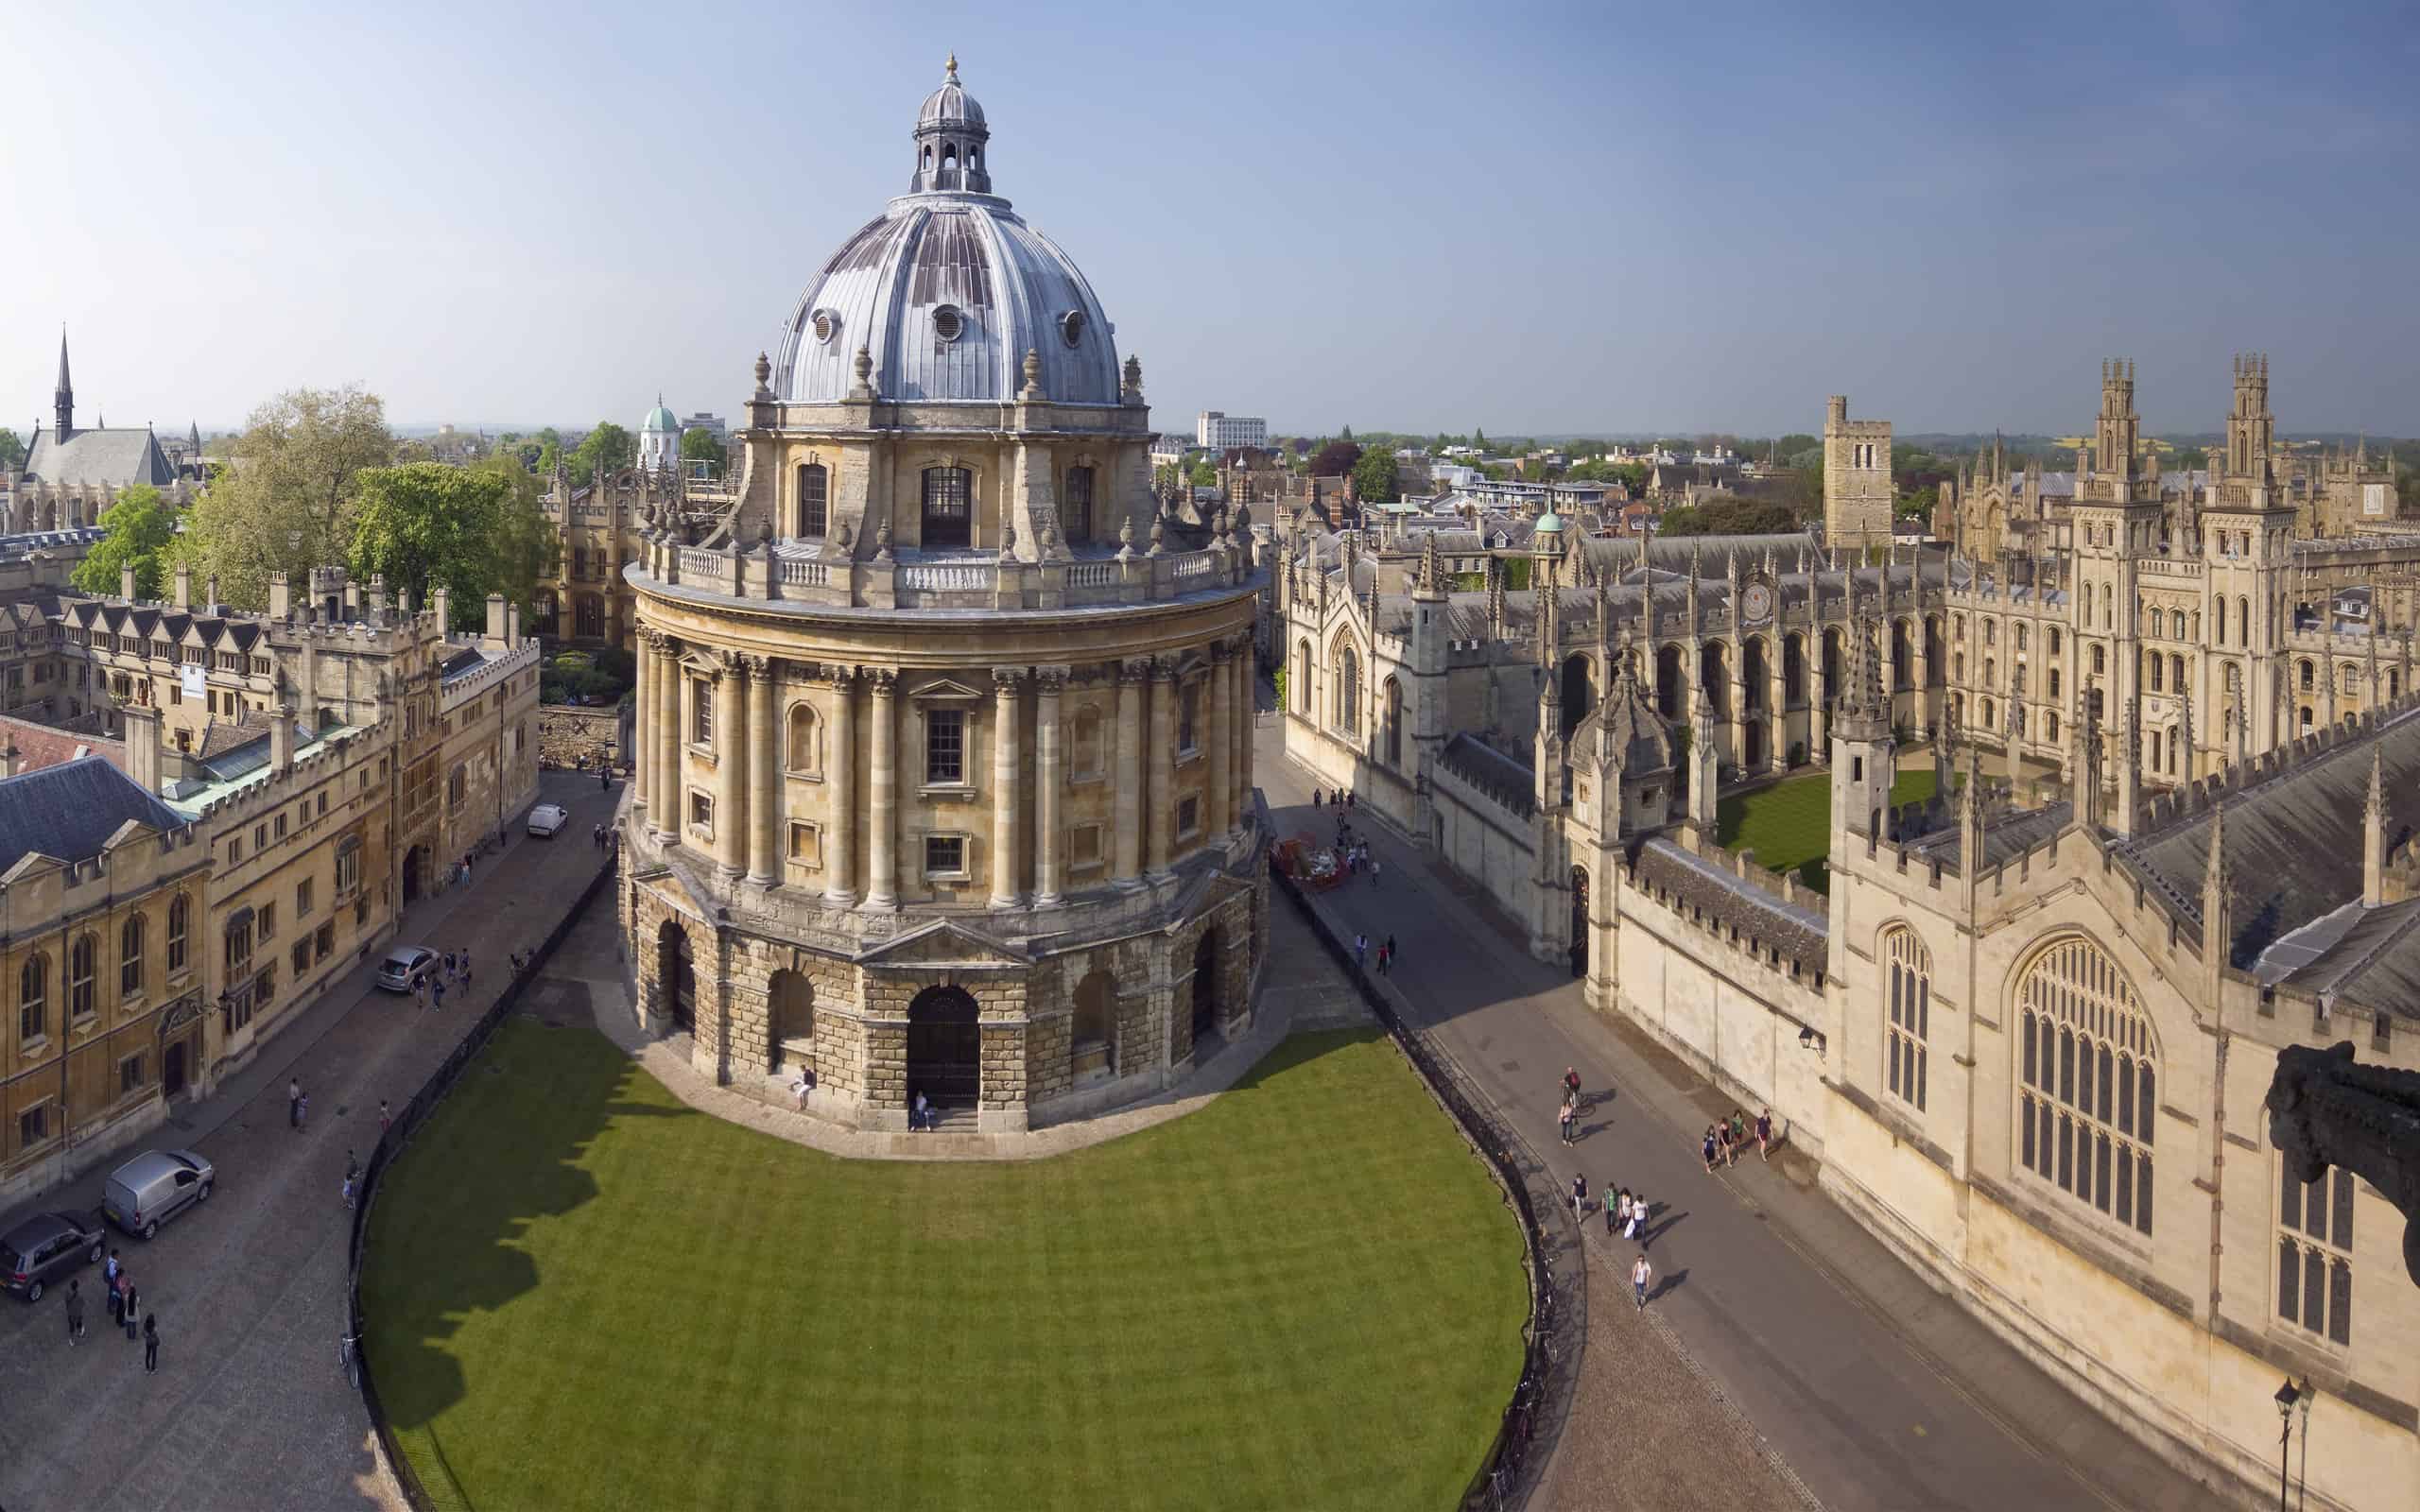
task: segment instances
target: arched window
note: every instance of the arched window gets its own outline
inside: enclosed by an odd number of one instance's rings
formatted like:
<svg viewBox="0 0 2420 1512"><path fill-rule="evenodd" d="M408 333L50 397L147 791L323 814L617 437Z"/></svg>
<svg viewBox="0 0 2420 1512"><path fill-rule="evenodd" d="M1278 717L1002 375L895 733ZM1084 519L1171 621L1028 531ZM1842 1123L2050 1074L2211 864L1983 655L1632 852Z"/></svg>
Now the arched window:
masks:
<svg viewBox="0 0 2420 1512"><path fill-rule="evenodd" d="M952 466L925 469L922 474L920 545L926 548L969 546L972 542L972 472Z"/></svg>
<svg viewBox="0 0 2420 1512"><path fill-rule="evenodd" d="M2073 937L2046 949L2027 967L2017 985L2021 1096L2018 1103L2020 1164L2085 1206L2148 1236L2152 1232L2152 1149L2157 1110L2157 1045L2135 990L2115 960L2090 940Z"/></svg>
<svg viewBox="0 0 2420 1512"><path fill-rule="evenodd" d="M2341 677L2342 692L2348 696L2357 694L2359 690L2359 669L2355 664L2347 663L2341 668Z"/></svg>
<svg viewBox="0 0 2420 1512"><path fill-rule="evenodd" d="M2214 642L2222 645L2226 637L2227 615L2227 605L2223 597L2213 599Z"/></svg>
<svg viewBox="0 0 2420 1512"><path fill-rule="evenodd" d="M1358 717L1358 657L1351 644L1339 644L1334 668L1336 684L1333 696L1332 726L1339 732L1357 737L1359 731Z"/></svg>
<svg viewBox="0 0 2420 1512"><path fill-rule="evenodd" d="M136 914L129 918L121 927L121 996L134 997L143 991L146 921L142 915Z"/></svg>
<svg viewBox="0 0 2420 1512"><path fill-rule="evenodd" d="M2304 660L2298 662L2299 686L2306 691L2313 690L2315 675L2314 665L2309 660Z"/></svg>
<svg viewBox="0 0 2420 1512"><path fill-rule="evenodd" d="M2093 675L2099 676L2105 674L2105 662L2104 646L2096 644L2091 649L2090 664Z"/></svg>
<svg viewBox="0 0 2420 1512"><path fill-rule="evenodd" d="M46 1033L47 955L37 953L28 956L20 969L20 1041L39 1039Z"/></svg>
<svg viewBox="0 0 2420 1512"><path fill-rule="evenodd" d="M800 703L792 706L788 713L786 745L786 768L793 773L814 774L821 770L820 717L809 704Z"/></svg>
<svg viewBox="0 0 2420 1512"><path fill-rule="evenodd" d="M2237 602L2238 615L2238 637L2239 645L2249 646L2250 617L2248 596L2239 596Z"/></svg>
<svg viewBox="0 0 2420 1512"><path fill-rule="evenodd" d="M2352 1266L2354 1184L2352 1175L2341 1165L2324 1172L2318 1181L2303 1184L2281 1157L2278 1233L2277 1316L2342 1346L2349 1346L2352 1307Z"/></svg>
<svg viewBox="0 0 2420 1512"><path fill-rule="evenodd" d="M2046 729L2045 739L2051 743L2056 743L2060 737L2059 714L2053 711L2046 714Z"/></svg>
<svg viewBox="0 0 2420 1512"><path fill-rule="evenodd" d="M2054 700L2060 696L2062 682L2061 669L2055 663L2046 670L2046 689L2048 697Z"/></svg>
<svg viewBox="0 0 2420 1512"><path fill-rule="evenodd" d="M1312 679L1313 662L1310 643L1306 640L1298 644L1298 647L1293 680L1295 684L1294 698L1296 713L1308 716L1312 712Z"/></svg>
<svg viewBox="0 0 2420 1512"><path fill-rule="evenodd" d="M769 1007L771 1018L771 1070L808 1072L816 1068L814 987L807 976L788 969L773 972L769 983Z"/></svg>
<svg viewBox="0 0 2420 1512"><path fill-rule="evenodd" d="M171 974L186 968L190 919L190 899L181 894L172 900L168 910L166 931L166 969Z"/></svg>
<svg viewBox="0 0 2420 1512"><path fill-rule="evenodd" d="M2149 680L2151 692L2164 691L2164 679L2165 665L2164 659L2154 652L2149 659Z"/></svg>
<svg viewBox="0 0 2420 1512"><path fill-rule="evenodd" d="M2062 631L2056 627L2050 627L2048 632L2048 650L2054 656L2060 654L2062 649Z"/></svg>
<svg viewBox="0 0 2420 1512"><path fill-rule="evenodd" d="M1383 684L1382 731L1386 763L1399 768L1402 764L1402 693L1398 680L1391 676Z"/></svg>
<svg viewBox="0 0 2420 1512"><path fill-rule="evenodd" d="M1094 532L1094 499L1096 470L1090 466L1075 466L1067 469L1060 511L1061 526L1067 541L1077 542L1091 541Z"/></svg>
<svg viewBox="0 0 2420 1512"><path fill-rule="evenodd" d="M828 535L828 472L819 461L801 464L797 470L797 535L803 538L819 539Z"/></svg>
<svg viewBox="0 0 2420 1512"><path fill-rule="evenodd" d="M1913 931L1904 926L1893 928L1883 942L1882 955L1887 964L1890 1017L1886 1039L1886 1083L1892 1094L1920 1111L1926 1108L1928 1054L1929 954Z"/></svg>
<svg viewBox="0 0 2420 1512"><path fill-rule="evenodd" d="M2186 638L2186 615L2182 610L2171 610L2171 636L2175 639L2182 640Z"/></svg>
<svg viewBox="0 0 2420 1512"><path fill-rule="evenodd" d="M94 1012L95 1005L95 981L98 948L97 936L88 932L78 936L72 944L69 954L70 1022L83 1018Z"/></svg>

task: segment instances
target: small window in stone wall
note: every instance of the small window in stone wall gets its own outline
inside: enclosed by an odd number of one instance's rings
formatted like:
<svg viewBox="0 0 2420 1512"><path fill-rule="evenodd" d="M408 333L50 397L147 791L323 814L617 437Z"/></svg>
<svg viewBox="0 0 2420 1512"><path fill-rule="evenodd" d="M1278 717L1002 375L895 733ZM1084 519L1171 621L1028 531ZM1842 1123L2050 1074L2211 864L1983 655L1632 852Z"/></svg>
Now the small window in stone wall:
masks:
<svg viewBox="0 0 2420 1512"><path fill-rule="evenodd" d="M963 835L927 835L925 844L925 871L929 878L962 878L966 873L966 841Z"/></svg>
<svg viewBox="0 0 2420 1512"><path fill-rule="evenodd" d="M1191 835L1197 833L1200 828L1200 799L1195 797L1188 797L1179 801L1177 816L1177 828L1180 835Z"/></svg>
<svg viewBox="0 0 2420 1512"><path fill-rule="evenodd" d="M1080 870L1098 868L1102 863L1102 827L1098 824L1084 824L1073 828L1070 837L1070 864L1072 868Z"/></svg>
<svg viewBox="0 0 2420 1512"><path fill-rule="evenodd" d="M811 869L819 869L822 865L821 827L814 823L794 821L788 825L788 860L793 864Z"/></svg>
<svg viewBox="0 0 2420 1512"><path fill-rule="evenodd" d="M689 796L689 824L692 829L712 836L714 801L710 795L693 790Z"/></svg>

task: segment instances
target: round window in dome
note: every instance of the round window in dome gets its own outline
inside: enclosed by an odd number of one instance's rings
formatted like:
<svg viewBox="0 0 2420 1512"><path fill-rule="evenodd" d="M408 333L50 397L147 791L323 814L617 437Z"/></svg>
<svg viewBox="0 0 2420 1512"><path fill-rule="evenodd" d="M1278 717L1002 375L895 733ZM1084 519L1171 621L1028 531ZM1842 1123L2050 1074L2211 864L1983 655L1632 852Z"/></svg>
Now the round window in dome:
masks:
<svg viewBox="0 0 2420 1512"><path fill-rule="evenodd" d="M837 313L828 308L821 308L815 311L811 318L811 329L818 343L828 344L833 340L840 329L840 320Z"/></svg>
<svg viewBox="0 0 2420 1512"><path fill-rule="evenodd" d="M1086 318L1080 309L1066 311L1060 318L1059 324L1065 344L1072 348L1080 345L1086 326Z"/></svg>
<svg viewBox="0 0 2420 1512"><path fill-rule="evenodd" d="M963 334L964 319L961 312L952 304L936 307L930 318L932 330L938 338L945 342L954 342Z"/></svg>

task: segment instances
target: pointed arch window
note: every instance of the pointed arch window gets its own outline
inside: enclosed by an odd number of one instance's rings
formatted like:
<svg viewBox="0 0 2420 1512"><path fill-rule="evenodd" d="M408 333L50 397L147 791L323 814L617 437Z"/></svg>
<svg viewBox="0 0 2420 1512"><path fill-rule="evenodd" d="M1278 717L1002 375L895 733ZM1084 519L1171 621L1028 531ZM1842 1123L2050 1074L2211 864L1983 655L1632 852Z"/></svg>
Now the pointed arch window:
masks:
<svg viewBox="0 0 2420 1512"><path fill-rule="evenodd" d="M2052 946L2036 956L2019 980L2016 996L2020 1005L2018 1132L2019 1164L2078 1203L2146 1236L2153 1231L2153 1146L2157 1109L2158 1051L2148 1018L2122 970L2099 945L2077 937Z"/></svg>
<svg viewBox="0 0 2420 1512"><path fill-rule="evenodd" d="M1334 665L1336 683L1333 699L1332 726L1338 732L1350 736L1357 736L1359 730L1358 714L1358 657L1351 644L1339 644Z"/></svg>
<svg viewBox="0 0 2420 1512"><path fill-rule="evenodd" d="M1886 1039L1886 1083L1893 1095L1921 1112L1926 1107L1928 1062L1930 954L1912 930L1903 926L1893 929L1883 944L1889 988L1889 1022Z"/></svg>

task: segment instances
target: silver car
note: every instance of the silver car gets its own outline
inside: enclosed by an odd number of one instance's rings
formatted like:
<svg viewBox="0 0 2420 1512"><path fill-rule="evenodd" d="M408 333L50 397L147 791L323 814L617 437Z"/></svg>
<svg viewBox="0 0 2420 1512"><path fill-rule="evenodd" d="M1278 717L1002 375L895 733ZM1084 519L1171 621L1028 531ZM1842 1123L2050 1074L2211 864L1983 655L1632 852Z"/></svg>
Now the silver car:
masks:
<svg viewBox="0 0 2420 1512"><path fill-rule="evenodd" d="M434 975L440 963L439 954L430 948L399 946L389 952L378 970L375 980L377 986L386 990L402 993L411 993L417 983Z"/></svg>
<svg viewBox="0 0 2420 1512"><path fill-rule="evenodd" d="M155 1237L162 1222L190 1206L208 1201L215 1182L215 1168L205 1158L191 1150L148 1151L121 1165L109 1178L105 1186L102 1208L109 1219L124 1231L147 1240Z"/></svg>

